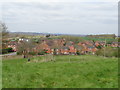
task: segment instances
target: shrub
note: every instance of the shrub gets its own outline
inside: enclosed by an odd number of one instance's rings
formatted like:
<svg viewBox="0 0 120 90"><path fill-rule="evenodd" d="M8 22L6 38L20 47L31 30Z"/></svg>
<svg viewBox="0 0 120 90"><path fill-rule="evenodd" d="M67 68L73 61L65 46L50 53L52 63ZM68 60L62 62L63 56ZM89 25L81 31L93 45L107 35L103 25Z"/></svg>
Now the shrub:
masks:
<svg viewBox="0 0 120 90"><path fill-rule="evenodd" d="M2 49L2 54L4 54L8 53L7 49Z"/></svg>
<svg viewBox="0 0 120 90"><path fill-rule="evenodd" d="M36 53L34 52L29 52L29 55L36 55Z"/></svg>
<svg viewBox="0 0 120 90"><path fill-rule="evenodd" d="M96 55L109 57L118 57L118 48L107 47L105 48L99 49L96 53Z"/></svg>
<svg viewBox="0 0 120 90"><path fill-rule="evenodd" d="M98 55L102 56L102 50L100 48L96 53L97 57Z"/></svg>
<svg viewBox="0 0 120 90"><path fill-rule="evenodd" d="M100 49L103 47L100 45L95 48Z"/></svg>
<svg viewBox="0 0 120 90"><path fill-rule="evenodd" d="M21 55L23 53L17 52L17 55Z"/></svg>
<svg viewBox="0 0 120 90"><path fill-rule="evenodd" d="M0 50L1 55L2 54L6 54L10 52L14 52L15 51L11 48L7 48Z"/></svg>
<svg viewBox="0 0 120 90"><path fill-rule="evenodd" d="M38 55L44 55L44 53L40 52L39 51Z"/></svg>
<svg viewBox="0 0 120 90"><path fill-rule="evenodd" d="M38 55L42 55L46 54L46 51L42 51L38 53Z"/></svg>
<svg viewBox="0 0 120 90"><path fill-rule="evenodd" d="M9 52L13 52L15 51L11 48L10 48L5 49Z"/></svg>
<svg viewBox="0 0 120 90"><path fill-rule="evenodd" d="M80 55L80 51L77 51L76 54L79 55Z"/></svg>

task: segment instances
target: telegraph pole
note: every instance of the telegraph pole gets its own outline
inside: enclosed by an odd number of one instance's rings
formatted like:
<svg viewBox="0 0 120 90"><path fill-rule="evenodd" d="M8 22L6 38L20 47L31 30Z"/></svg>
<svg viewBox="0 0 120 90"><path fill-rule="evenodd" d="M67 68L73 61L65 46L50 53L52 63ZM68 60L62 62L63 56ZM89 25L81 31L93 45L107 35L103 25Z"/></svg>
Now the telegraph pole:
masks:
<svg viewBox="0 0 120 90"><path fill-rule="evenodd" d="M71 54L69 49L69 62L70 64L70 58L71 60L70 56L71 56L70 53ZM70 35L69 37L69 43L70 41ZM70 48L70 47L69 46L69 48Z"/></svg>
<svg viewBox="0 0 120 90"><path fill-rule="evenodd" d="M104 51L104 57L105 59L105 54L106 42L106 38L105 40Z"/></svg>

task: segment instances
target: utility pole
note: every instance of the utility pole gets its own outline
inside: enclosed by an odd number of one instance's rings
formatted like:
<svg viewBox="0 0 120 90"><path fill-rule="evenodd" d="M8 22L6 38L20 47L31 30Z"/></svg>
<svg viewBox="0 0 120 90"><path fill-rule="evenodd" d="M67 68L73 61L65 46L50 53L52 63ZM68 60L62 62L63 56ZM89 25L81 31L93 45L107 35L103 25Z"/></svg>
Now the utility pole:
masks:
<svg viewBox="0 0 120 90"><path fill-rule="evenodd" d="M104 51L104 59L105 57L105 52L106 48L105 50L106 46L106 38L105 40Z"/></svg>
<svg viewBox="0 0 120 90"><path fill-rule="evenodd" d="M70 52L69 52L69 62L70 62ZM70 42L70 36L69 36L69 42ZM70 51L70 50L69 50Z"/></svg>

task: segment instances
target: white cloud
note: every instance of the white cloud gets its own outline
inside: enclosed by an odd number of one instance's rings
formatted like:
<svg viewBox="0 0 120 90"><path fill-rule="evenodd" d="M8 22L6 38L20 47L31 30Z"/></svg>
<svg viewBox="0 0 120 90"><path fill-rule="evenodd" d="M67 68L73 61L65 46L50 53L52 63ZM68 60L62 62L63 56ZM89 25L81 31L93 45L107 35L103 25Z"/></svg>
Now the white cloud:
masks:
<svg viewBox="0 0 120 90"><path fill-rule="evenodd" d="M36 28L36 31L41 30L41 29L47 32L51 28L51 32L55 32L55 30L59 27L59 28L58 31L60 29L64 29L59 31L64 32L64 31L70 29L71 31L74 27L76 30L77 33L78 32L83 32L88 29L85 28L91 27L91 31L88 32L88 33L92 31L96 32L94 31L96 30L92 30L103 26L103 28L100 28L105 30L101 31L102 32L106 31L106 32L111 32L113 31L108 31L106 30L112 30L113 28L117 30L115 27L117 22L117 3L112 0L110 0L112 2L107 2L109 0L104 0L105 2L98 2L98 0L95 0L97 1L92 0L88 2L80 2L76 2L77 0L73 3L69 2L65 1L67 2L58 1L58 0L54 2L54 0L50 2L47 2L47 0L43 2L10 2L4 3L3 8L2 8L4 12L3 13L3 18L5 22L9 25L9 29L15 31L17 30L15 29L20 29L24 31L24 29L29 30L34 30L31 28ZM82 31L77 31L80 29L85 29ZM75 32L70 31L73 33L75 33ZM23 25L22 26L22 27L19 26ZM112 32L114 32L116 33L115 31ZM89 0L86 0L87 1ZM85 26L86 25L88 26ZM60 27L59 26L62 26ZM83 27L84 26L86 27ZM48 28L49 26L49 29Z"/></svg>
<svg viewBox="0 0 120 90"><path fill-rule="evenodd" d="M0 21L2 21L2 3L0 3Z"/></svg>
<svg viewBox="0 0 120 90"><path fill-rule="evenodd" d="M73 20L71 21L76 20L78 20L82 18L88 18L93 17L93 16L98 18L99 16L99 18L103 17L107 18L110 17L114 18L113 15L114 17L117 13L116 14L114 13L110 14L112 13L105 13L104 9L108 9L110 10L106 12L111 12L112 9L115 10L113 5L110 3L108 3L112 5L111 6L104 4L99 4L101 5L95 4L91 4L91 5L84 3L52 3L48 4L34 3L9 3L2 9L6 10L3 14L9 18L6 19L11 18L17 18L18 20L15 19L16 21L21 22L22 19L24 23L25 22L32 22L37 20L38 22L40 19L40 22L46 20ZM114 10L113 12L115 12Z"/></svg>

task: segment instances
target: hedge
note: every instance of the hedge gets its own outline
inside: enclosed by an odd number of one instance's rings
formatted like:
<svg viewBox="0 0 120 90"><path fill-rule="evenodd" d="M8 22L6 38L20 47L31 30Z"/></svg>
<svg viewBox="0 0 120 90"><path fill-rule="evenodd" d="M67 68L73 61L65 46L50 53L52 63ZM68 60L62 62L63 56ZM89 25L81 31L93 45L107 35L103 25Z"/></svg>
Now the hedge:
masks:
<svg viewBox="0 0 120 90"><path fill-rule="evenodd" d="M100 56L111 57L116 57L120 56L118 52L119 48L106 47L106 48L99 49L96 53L96 55Z"/></svg>
<svg viewBox="0 0 120 90"><path fill-rule="evenodd" d="M6 54L12 52L13 52L15 51L11 48L7 48L0 50L0 54Z"/></svg>

